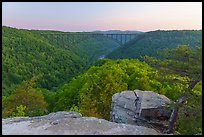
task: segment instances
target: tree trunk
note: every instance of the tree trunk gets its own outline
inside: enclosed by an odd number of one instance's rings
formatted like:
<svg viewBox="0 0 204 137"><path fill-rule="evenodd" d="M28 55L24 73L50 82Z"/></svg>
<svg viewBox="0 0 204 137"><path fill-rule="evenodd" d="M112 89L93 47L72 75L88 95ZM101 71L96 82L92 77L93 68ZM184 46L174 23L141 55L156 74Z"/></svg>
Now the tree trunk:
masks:
<svg viewBox="0 0 204 137"><path fill-rule="evenodd" d="M174 108L172 112L169 120L169 124L167 133L168 133L170 134L175 132L175 126L178 115L179 106L187 101L188 97L187 99L187 96L183 95L185 96L180 97L176 102L175 108ZM198 80L195 80L191 81L191 82L187 90L187 92L191 92L191 91L200 80L196 79Z"/></svg>
<svg viewBox="0 0 204 137"><path fill-rule="evenodd" d="M166 133L172 134L170 133L174 133L175 129L175 125L178 115L178 111L180 104L184 103L184 101L185 103L187 99L186 96L183 96L181 97L177 100L176 105L172 112L170 117L169 124L168 132Z"/></svg>

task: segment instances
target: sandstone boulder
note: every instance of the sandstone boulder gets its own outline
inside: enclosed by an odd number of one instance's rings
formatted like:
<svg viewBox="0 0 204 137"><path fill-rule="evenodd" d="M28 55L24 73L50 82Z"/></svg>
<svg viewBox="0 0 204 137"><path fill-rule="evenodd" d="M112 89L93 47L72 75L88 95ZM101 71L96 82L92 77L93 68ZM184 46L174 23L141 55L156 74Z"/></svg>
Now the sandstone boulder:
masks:
<svg viewBox="0 0 204 137"><path fill-rule="evenodd" d="M158 94L152 91L147 91L136 90L132 91L125 91L118 93L117 93L112 96L112 100L110 116L110 121L118 123L123 123L135 125L144 126L157 129L161 132L165 132L168 126L168 121L170 117L171 111L171 110L167 108L167 105L171 103L170 99L163 95Z"/></svg>

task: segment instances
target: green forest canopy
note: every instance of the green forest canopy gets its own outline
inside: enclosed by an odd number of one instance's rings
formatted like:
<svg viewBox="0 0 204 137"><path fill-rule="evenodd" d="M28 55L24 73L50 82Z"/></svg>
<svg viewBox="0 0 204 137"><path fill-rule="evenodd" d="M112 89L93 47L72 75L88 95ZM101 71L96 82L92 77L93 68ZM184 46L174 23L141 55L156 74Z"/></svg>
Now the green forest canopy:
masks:
<svg viewBox="0 0 204 137"><path fill-rule="evenodd" d="M12 90L19 84L24 80L30 79L33 75L40 75L36 86L41 88L45 88L49 90L54 90L60 85L69 80L80 71L85 69L89 64L98 59L101 54L106 54L115 48L117 48L119 45L113 41L102 38L97 39L91 38L79 43L73 45L73 43L67 43L67 47L62 47L62 43L58 43L58 45L55 43L50 41L39 35L38 31L22 30L17 29L8 27L2 27L3 34L2 61L3 66L2 73L3 81L2 95L10 95Z"/></svg>
<svg viewBox="0 0 204 137"><path fill-rule="evenodd" d="M141 34L140 39L135 39L135 41L131 41L131 42L111 52L107 57L108 58L113 59L132 58L136 58L142 60L145 55L159 58L163 57L157 53L161 52L161 51L166 48L170 49L174 48L178 45L188 45L192 48L196 46L201 46L202 44L202 30L173 30L165 31L160 30L156 31L152 31Z"/></svg>
<svg viewBox="0 0 204 137"><path fill-rule="evenodd" d="M34 116L46 114L50 112L63 110L68 111L77 111L81 113L85 116L93 116L101 118L109 119L110 106L111 102L111 98L113 94L125 90L133 90L137 89L144 90L150 90L165 95L174 101L178 99L187 85L182 83L190 79L189 75L180 75L176 73L167 74L163 74L163 71L152 65L152 62L142 62L144 55L153 56L148 58L158 63L165 64L160 58L164 56L155 52L166 48L172 49L173 53L178 51L175 46L188 43L189 46L180 46L187 47L182 49L188 49L192 55L199 59L191 62L192 64L185 65L188 71L193 73L203 73L199 71L194 71L195 68L202 69L202 64L198 62L202 55L201 38L201 31L158 31L146 33L144 37L120 48L118 44L110 40L103 38L90 38L81 42L73 44L68 42L66 46L62 43L57 43L39 35L39 32L50 32L48 31L21 30L8 27L3 27L2 67L2 92L2 111L3 117L24 116ZM202 92L202 80L192 89L193 95L185 108L188 108L188 113L191 115L187 117L183 110L181 110L177 130L182 134L194 134L202 131L202 114L200 110L202 106L201 102ZM108 59L104 59L97 61L102 54L105 55L112 56L114 52L118 52L114 58L132 58L130 59L118 59L114 60ZM181 61L186 59L185 52L176 60ZM119 49L124 53L118 53ZM195 46L201 47L196 50ZM171 80L177 78L176 82ZM184 123L188 121L188 126ZM174 53L169 55L173 57ZM57 31L52 33L58 33ZM111 55L108 55L112 51ZM175 65L179 65L177 62Z"/></svg>

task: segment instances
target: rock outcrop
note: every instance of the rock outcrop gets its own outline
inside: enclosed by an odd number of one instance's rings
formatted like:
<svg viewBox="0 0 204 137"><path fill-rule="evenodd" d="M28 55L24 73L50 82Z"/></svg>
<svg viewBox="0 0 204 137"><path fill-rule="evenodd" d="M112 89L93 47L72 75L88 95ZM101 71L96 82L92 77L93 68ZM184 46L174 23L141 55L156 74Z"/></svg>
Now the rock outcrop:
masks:
<svg viewBox="0 0 204 137"><path fill-rule="evenodd" d="M12 118L2 119L2 134L5 135L11 134L20 135L157 135L162 134L153 129L145 127L132 125L128 124L121 124L108 121L103 119L99 119L94 117L82 117L80 113L74 112L66 112L62 112L50 113L49 115L36 117L18 117Z"/></svg>
<svg viewBox="0 0 204 137"><path fill-rule="evenodd" d="M171 111L170 109L167 109L166 105L171 103L171 101L166 96L158 94L154 92L150 91L145 91L136 90L132 91L125 91L118 93L117 93L112 96L112 100L110 116L110 121L118 123L123 123L142 126L157 129L161 132L165 132L168 126L168 121L170 117Z"/></svg>

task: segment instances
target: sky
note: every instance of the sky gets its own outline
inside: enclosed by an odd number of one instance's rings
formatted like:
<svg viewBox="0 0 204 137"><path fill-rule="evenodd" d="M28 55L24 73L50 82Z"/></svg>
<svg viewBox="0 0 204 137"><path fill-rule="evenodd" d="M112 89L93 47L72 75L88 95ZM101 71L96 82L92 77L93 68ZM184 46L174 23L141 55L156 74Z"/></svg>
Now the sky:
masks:
<svg viewBox="0 0 204 137"><path fill-rule="evenodd" d="M17 28L30 29L51 30L72 31L84 31L107 30L135 30L144 32L158 30L183 30L202 29L202 2L3 2L2 7L2 26L8 26Z"/></svg>

